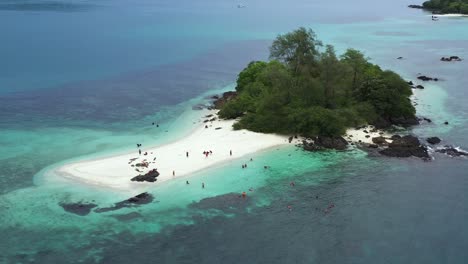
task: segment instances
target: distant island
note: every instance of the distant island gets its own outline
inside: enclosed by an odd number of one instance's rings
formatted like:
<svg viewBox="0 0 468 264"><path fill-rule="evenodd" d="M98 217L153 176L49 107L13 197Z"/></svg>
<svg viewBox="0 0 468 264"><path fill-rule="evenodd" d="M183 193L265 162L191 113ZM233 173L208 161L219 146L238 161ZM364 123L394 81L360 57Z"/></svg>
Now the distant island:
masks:
<svg viewBox="0 0 468 264"><path fill-rule="evenodd" d="M411 5L408 7L415 8L424 9L432 12L438 14L468 14L468 0L429 0L431 1L426 1L421 5Z"/></svg>
<svg viewBox="0 0 468 264"><path fill-rule="evenodd" d="M377 65L373 64L359 50L349 49L339 57L331 44L324 47L311 29L300 28L292 32L277 37L270 48L270 62L253 61L239 74L235 92L225 94L226 99L220 107L219 116L225 119L239 119L234 125L234 129L246 129L257 132L289 135L293 134L308 137L322 136L335 137L343 135L347 129L367 124L371 124L378 128L386 128L392 125L408 126L418 124L414 108L409 98L412 94L410 86L395 72L383 70Z"/></svg>

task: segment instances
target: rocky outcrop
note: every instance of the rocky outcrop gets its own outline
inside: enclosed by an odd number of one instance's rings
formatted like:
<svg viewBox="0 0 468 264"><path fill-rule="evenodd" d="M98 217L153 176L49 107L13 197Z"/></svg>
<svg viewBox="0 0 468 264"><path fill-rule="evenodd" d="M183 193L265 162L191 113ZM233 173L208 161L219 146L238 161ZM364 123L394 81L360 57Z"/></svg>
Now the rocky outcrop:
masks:
<svg viewBox="0 0 468 264"><path fill-rule="evenodd" d="M221 109L226 103L232 100L237 97L237 92L235 91L230 91L223 93L223 95L219 97L220 96L213 97L214 101L213 103L215 108L217 109Z"/></svg>
<svg viewBox="0 0 468 264"><path fill-rule="evenodd" d="M97 205L92 203L87 203L80 202L76 203L60 203L59 205L66 211L70 213L76 214L82 216L88 215L91 211L93 208L97 207Z"/></svg>
<svg viewBox="0 0 468 264"><path fill-rule="evenodd" d="M421 120L419 121L425 121L429 123L432 123L432 120L428 118L424 117L423 117L419 119Z"/></svg>
<svg viewBox="0 0 468 264"><path fill-rule="evenodd" d="M377 145L388 145L388 143L385 137L379 136L381 137L376 137L372 138L372 142Z"/></svg>
<svg viewBox="0 0 468 264"><path fill-rule="evenodd" d="M415 126L413 125L418 125L419 123L418 119L414 116L412 117L402 117L390 118L390 122L395 125L399 125L404 127Z"/></svg>
<svg viewBox="0 0 468 264"><path fill-rule="evenodd" d="M318 151L328 149L342 150L346 150L348 143L343 137L334 137L318 136L313 139L313 142L307 142L305 139L303 142L303 149L307 151Z"/></svg>
<svg viewBox="0 0 468 264"><path fill-rule="evenodd" d="M430 137L426 139L427 142L434 145L437 144L439 144L441 141L441 139L437 137Z"/></svg>
<svg viewBox="0 0 468 264"><path fill-rule="evenodd" d="M118 210L122 208L139 206L140 205L151 203L154 199L152 195L146 192L139 194L127 200L116 203L115 205L111 207L99 208L95 210L95 212L100 213Z"/></svg>
<svg viewBox="0 0 468 264"><path fill-rule="evenodd" d="M434 78L423 75L419 76L416 78L423 81L436 81L440 80L438 78Z"/></svg>
<svg viewBox="0 0 468 264"><path fill-rule="evenodd" d="M421 85L417 85L416 87L415 85L415 89L424 89L425 87Z"/></svg>
<svg viewBox="0 0 468 264"><path fill-rule="evenodd" d="M401 126L406 127L414 126L419 124L419 120L415 117L394 117L386 119L385 119L381 117L371 123L376 129L384 129L389 128L393 125Z"/></svg>
<svg viewBox="0 0 468 264"><path fill-rule="evenodd" d="M383 118L379 118L370 124L376 128L379 129L384 129L388 128L392 126L392 123L388 120Z"/></svg>
<svg viewBox="0 0 468 264"><path fill-rule="evenodd" d="M423 9L425 8L421 5L417 5L411 4L413 5L408 5L409 8L422 9Z"/></svg>
<svg viewBox="0 0 468 264"><path fill-rule="evenodd" d="M429 159L429 155L426 147L421 144L418 138L410 135L399 138L395 138L392 143L389 144L388 148L380 151L379 153L386 156L393 157L409 157L413 156L425 159Z"/></svg>
<svg viewBox="0 0 468 264"><path fill-rule="evenodd" d="M468 152L465 151L460 149L454 148L456 147L446 145L441 149L437 149L436 152L445 154L450 156L453 157L468 156Z"/></svg>
<svg viewBox="0 0 468 264"><path fill-rule="evenodd" d="M131 181L144 182L154 182L158 180L156 178L161 174L156 170L158 169L154 169L143 175L139 175L131 179Z"/></svg>
<svg viewBox="0 0 468 264"><path fill-rule="evenodd" d="M448 57L443 57L439 60L447 62L456 61L462 61L462 59L460 57L456 56L452 56Z"/></svg>

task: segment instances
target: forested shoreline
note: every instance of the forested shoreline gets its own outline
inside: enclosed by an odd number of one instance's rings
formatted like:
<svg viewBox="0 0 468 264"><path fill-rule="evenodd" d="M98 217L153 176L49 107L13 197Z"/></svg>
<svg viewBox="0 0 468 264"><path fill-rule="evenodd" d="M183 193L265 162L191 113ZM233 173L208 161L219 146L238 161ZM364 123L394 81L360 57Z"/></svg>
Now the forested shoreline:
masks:
<svg viewBox="0 0 468 264"><path fill-rule="evenodd" d="M220 117L227 119L240 118L233 128L266 133L297 134L309 137L316 136L339 136L344 134L347 129L369 123L382 128L394 125L410 125L417 124L414 108L409 98L412 93L410 86L397 74L388 70L382 70L378 65L372 64L362 52L350 48L343 55L337 55L332 45L323 45L311 29L300 28L292 32L277 37L270 48L270 61L253 61L238 76L235 97L223 104L219 113Z"/></svg>

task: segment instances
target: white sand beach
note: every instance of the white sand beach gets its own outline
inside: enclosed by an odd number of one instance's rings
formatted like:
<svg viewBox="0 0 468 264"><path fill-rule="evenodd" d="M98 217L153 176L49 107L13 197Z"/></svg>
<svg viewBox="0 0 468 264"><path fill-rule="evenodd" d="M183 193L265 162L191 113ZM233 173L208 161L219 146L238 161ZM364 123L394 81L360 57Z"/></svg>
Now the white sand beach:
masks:
<svg viewBox="0 0 468 264"><path fill-rule="evenodd" d="M196 128L191 134L175 142L164 145L147 148L141 147L142 154L139 156L137 147L133 153L66 164L47 173L60 178L88 185L113 189L117 191L132 191L146 189L151 186L156 186L160 183L178 177L184 177L198 171L263 150L277 146L289 144L288 137L271 134L264 134L243 130L234 131L232 127L234 120L220 120L204 123L204 120L213 118L217 111L206 112L214 116L202 119L195 124ZM155 183L141 182L132 182L131 178L156 168L160 174ZM148 167L138 167L134 165L147 161ZM209 150L213 153L207 156L202 153ZM241 160L238 165L241 167Z"/></svg>
<svg viewBox="0 0 468 264"><path fill-rule="evenodd" d="M56 177L55 179L64 180L117 191L137 193L157 185L168 180L181 177L186 177L198 171L217 165L245 157L245 163L250 159L249 154L282 145L302 143L302 138L295 139L290 144L287 136L257 133L245 130L233 130L234 120L221 120L217 118L216 111L205 111L205 118L201 118L194 124L195 128L192 133L174 142L160 146L148 147L142 146L140 155L136 146L134 152L130 153L69 163L46 172L46 177ZM369 127L366 129L349 129L344 137L350 142L361 143L372 143L372 138L381 136L381 132ZM145 174L156 168L160 174L155 183L130 181L133 177ZM239 168L243 163L239 159ZM205 156L204 152L212 152ZM136 165L144 163L144 167ZM216 120L205 122L214 119Z"/></svg>
<svg viewBox="0 0 468 264"><path fill-rule="evenodd" d="M468 17L468 15L464 14L433 14L428 16L444 17Z"/></svg>

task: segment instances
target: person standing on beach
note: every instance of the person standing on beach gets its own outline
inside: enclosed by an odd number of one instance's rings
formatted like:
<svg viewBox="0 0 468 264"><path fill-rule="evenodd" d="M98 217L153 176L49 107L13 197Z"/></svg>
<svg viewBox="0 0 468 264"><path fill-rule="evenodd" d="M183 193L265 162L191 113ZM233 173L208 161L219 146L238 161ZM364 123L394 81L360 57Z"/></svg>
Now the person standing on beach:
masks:
<svg viewBox="0 0 468 264"><path fill-rule="evenodd" d="M139 155L141 155L141 150L139 148Z"/></svg>
<svg viewBox="0 0 468 264"><path fill-rule="evenodd" d="M175 171L173 171L173 176L175 176Z"/></svg>
<svg viewBox="0 0 468 264"><path fill-rule="evenodd" d="M230 156L232 156L232 150L230 150Z"/></svg>
<svg viewBox="0 0 468 264"><path fill-rule="evenodd" d="M188 159L189 156L189 152L186 152L186 156Z"/></svg>

